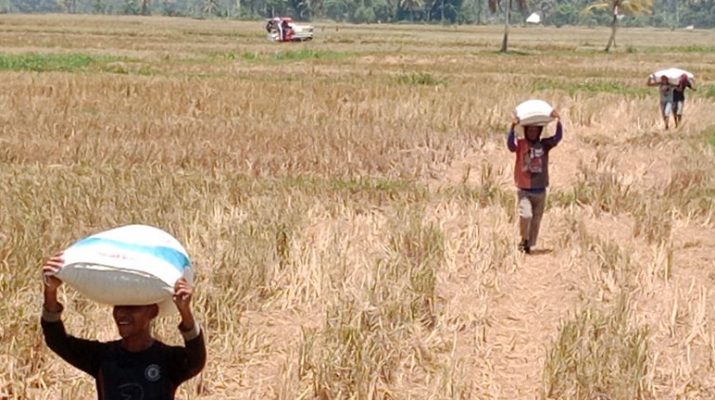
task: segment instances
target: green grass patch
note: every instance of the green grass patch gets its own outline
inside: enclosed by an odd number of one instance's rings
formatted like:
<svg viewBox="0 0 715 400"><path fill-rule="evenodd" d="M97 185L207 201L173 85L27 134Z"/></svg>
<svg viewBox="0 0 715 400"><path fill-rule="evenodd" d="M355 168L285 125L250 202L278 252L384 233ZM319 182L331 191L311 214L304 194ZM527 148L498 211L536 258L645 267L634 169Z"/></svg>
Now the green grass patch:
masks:
<svg viewBox="0 0 715 400"><path fill-rule="evenodd" d="M679 46L657 47L647 47L642 51L649 53L699 53L706 54L715 52L715 46L693 45L688 45L686 46Z"/></svg>
<svg viewBox="0 0 715 400"><path fill-rule="evenodd" d="M228 52L212 52L208 54L208 58L210 62L233 61L238 60L253 61L257 61L263 58L262 53L258 52L238 52L230 51ZM198 63L202 63L202 60L194 60Z"/></svg>
<svg viewBox="0 0 715 400"><path fill-rule="evenodd" d="M93 65L99 63L104 63L117 60L117 58L105 56L95 56L78 53L62 53L52 54L30 53L25 53L21 54L0 54L0 70L25 71L43 72L54 71L61 71L70 72L84 70Z"/></svg>
<svg viewBox="0 0 715 400"><path fill-rule="evenodd" d="M715 131L714 131L710 133L708 140L708 142L711 146L715 147Z"/></svg>
<svg viewBox="0 0 715 400"><path fill-rule="evenodd" d="M120 74L147 75L152 75L157 72L151 67L142 63L133 62L125 57L119 57L103 55L91 55L79 53L24 53L20 54L0 54L0 70L13 71L50 72L57 71L64 72L97 71Z"/></svg>
<svg viewBox="0 0 715 400"><path fill-rule="evenodd" d="M534 91L551 90L561 90L567 92L571 95L578 93L584 93L593 95L603 93L610 93L635 96L646 96L649 92L648 87L633 87L624 85L618 82L598 81L590 81L574 82L550 80L539 80L534 83Z"/></svg>
<svg viewBox="0 0 715 400"><path fill-rule="evenodd" d="M299 50L289 50L273 52L231 52L213 53L209 55L210 60L215 61L234 61L239 60L249 62L261 63L266 62L276 62L311 61L315 60L326 61L333 61L347 58L353 55L352 53L326 50L301 49Z"/></svg>

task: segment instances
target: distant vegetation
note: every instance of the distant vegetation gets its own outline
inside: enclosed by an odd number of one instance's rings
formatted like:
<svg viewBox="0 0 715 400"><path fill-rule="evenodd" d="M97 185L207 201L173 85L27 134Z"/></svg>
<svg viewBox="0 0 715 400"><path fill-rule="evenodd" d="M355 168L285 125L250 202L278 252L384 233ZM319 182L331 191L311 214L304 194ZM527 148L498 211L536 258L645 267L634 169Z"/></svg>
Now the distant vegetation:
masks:
<svg viewBox="0 0 715 400"><path fill-rule="evenodd" d="M503 22L503 12L490 13L486 0L333 0L313 1L291 0L286 1L268 0L90 0L0 0L0 12L21 13L77 13L211 17L222 17L236 19L248 19L265 18L277 15L287 15L301 20L324 19L360 23L393 22L416 22L462 24L486 24ZM712 0L697 0L685 2L674 2L670 0L654 0L652 15L624 18L621 24L627 26L640 26L681 27L692 25L699 28L715 27L715 5ZM522 12L515 11L517 2L513 2L515 9L511 17L512 23L520 23L532 12L540 13L544 25L608 25L612 16L610 10L604 9L592 15L585 15L581 12L594 2L590 0L532 0Z"/></svg>
<svg viewBox="0 0 715 400"><path fill-rule="evenodd" d="M43 72L44 71L74 71L83 69L95 63L110 61L113 59L106 56L98 57L84 54L72 53L44 54L28 53L22 54L0 54L0 70L27 71Z"/></svg>

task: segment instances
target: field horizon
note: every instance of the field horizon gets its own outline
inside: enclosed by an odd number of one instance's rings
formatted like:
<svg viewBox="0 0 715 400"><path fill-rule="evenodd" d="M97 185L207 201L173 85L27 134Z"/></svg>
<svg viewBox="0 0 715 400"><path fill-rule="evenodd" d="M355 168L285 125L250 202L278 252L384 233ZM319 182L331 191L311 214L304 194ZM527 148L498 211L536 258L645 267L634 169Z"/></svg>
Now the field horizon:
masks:
<svg viewBox="0 0 715 400"><path fill-rule="evenodd" d="M268 43L261 21L74 15L0 15L0 70L6 86L0 95L0 313L5 318L0 327L0 399L95 399L93 379L67 365L44 345L38 319L42 300L39 270L45 258L86 235L133 222L157 226L176 236L189 251L197 274L194 310L207 335L209 362L202 374L179 387L178 399L715 399L715 271L715 38L715 30L619 29L615 51L603 53L610 31L605 27L512 27L509 54L498 53L503 26L355 25L316 21L316 40L299 44ZM551 184L539 242L533 255L519 254L512 154L506 149L505 136L514 106L529 97L547 100L561 113L565 137L550 155ZM674 65L695 73L697 92L688 91L683 125L665 131L658 112L658 91L645 85L649 73ZM64 319L69 333L103 341L117 338L109 307L90 302L72 289L63 287ZM180 345L176 316L155 322L156 337Z"/></svg>

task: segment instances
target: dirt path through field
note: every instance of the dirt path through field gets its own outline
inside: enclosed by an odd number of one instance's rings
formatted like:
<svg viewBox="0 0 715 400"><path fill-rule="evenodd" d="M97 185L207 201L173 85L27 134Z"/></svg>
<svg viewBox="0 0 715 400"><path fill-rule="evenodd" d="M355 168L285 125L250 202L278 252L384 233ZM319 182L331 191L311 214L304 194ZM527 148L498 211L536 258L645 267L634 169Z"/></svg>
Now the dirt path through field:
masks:
<svg viewBox="0 0 715 400"><path fill-rule="evenodd" d="M501 398L537 398L542 384L542 373L546 350L557 333L560 320L565 317L575 302L576 289L571 268L564 264L561 257L550 249L543 249L525 258L524 263L506 277L498 289L498 295L492 298L490 304L490 315L493 319L492 325L487 333L488 339L493 345L492 361L497 379L501 388Z"/></svg>
<svg viewBox="0 0 715 400"><path fill-rule="evenodd" d="M519 257L516 265L500 271L497 285L487 298L488 322L485 334L485 348L490 349L479 356L488 358L482 361L490 367L491 398L508 399L534 399L539 397L543 383L542 375L547 350L558 333L561 320L567 317L577 303L579 267L568 262L568 255L557 248L558 234L547 210L544 220L538 245L533 254ZM441 184L457 184L461 182L474 187L486 184L485 179L489 179L507 193L513 191L512 177L513 155L501 146L503 142L494 140L488 143L480 150L452 163L443 173ZM552 169L557 172L558 187L568 186L572 181L573 172L581 159L589 155L572 140L564 140L553 157ZM492 169L485 176L485 168ZM516 236L516 224L513 229Z"/></svg>

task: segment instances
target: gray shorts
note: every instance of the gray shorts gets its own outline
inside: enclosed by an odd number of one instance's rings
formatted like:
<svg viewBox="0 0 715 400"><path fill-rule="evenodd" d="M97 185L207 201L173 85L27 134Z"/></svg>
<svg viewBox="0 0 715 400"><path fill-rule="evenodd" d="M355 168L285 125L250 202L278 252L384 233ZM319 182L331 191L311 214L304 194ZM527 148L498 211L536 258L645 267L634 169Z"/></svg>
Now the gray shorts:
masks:
<svg viewBox="0 0 715 400"><path fill-rule="evenodd" d="M529 246L533 247L536 245L539 233L542 216L543 216L546 202L546 192L531 192L519 189L517 193L518 199L518 212L520 219L519 225L521 240L527 240Z"/></svg>
<svg viewBox="0 0 715 400"><path fill-rule="evenodd" d="M683 115L684 105L684 101L678 101L674 103L674 111L676 115L681 116Z"/></svg>
<svg viewBox="0 0 715 400"><path fill-rule="evenodd" d="M661 113L663 117L668 117L672 114L673 110L673 103L669 101L665 101L667 102L661 102Z"/></svg>
<svg viewBox="0 0 715 400"><path fill-rule="evenodd" d="M523 190L517 190L518 204L518 211L519 217L529 219L535 218L539 221L544 213L546 193L544 192L531 192Z"/></svg>

